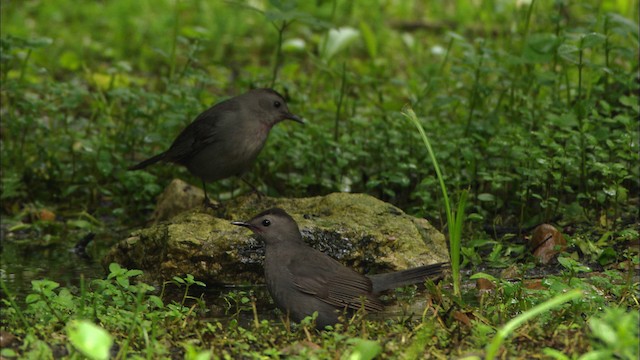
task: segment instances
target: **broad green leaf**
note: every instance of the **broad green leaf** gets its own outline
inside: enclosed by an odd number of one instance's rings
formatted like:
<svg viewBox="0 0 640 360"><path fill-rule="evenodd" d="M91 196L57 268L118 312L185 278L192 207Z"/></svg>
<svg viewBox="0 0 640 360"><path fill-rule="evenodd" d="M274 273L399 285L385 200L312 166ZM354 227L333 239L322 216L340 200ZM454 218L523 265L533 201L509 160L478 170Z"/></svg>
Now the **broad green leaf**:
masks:
<svg viewBox="0 0 640 360"><path fill-rule="evenodd" d="M475 274L470 277L471 280L478 279L485 279L493 282L496 283L498 282L498 279L491 275L484 273L480 272Z"/></svg>
<svg viewBox="0 0 640 360"><path fill-rule="evenodd" d="M370 26L365 22L361 20L359 28L362 34L363 39L369 55L371 59L376 59L378 52L378 43L377 38L373 32Z"/></svg>
<svg viewBox="0 0 640 360"><path fill-rule="evenodd" d="M347 359L352 360L369 360L373 359L381 353L382 349L381 345L374 341L357 338L349 339L349 342L355 344L352 352Z"/></svg>
<svg viewBox="0 0 640 360"><path fill-rule="evenodd" d="M282 46L282 50L286 52L300 52L304 51L306 47L306 43L304 39L298 38L291 38L293 39L288 39L283 42Z"/></svg>
<svg viewBox="0 0 640 360"><path fill-rule="evenodd" d="M67 334L72 345L78 350L90 359L100 360L109 359L110 351L113 341L112 336L105 330L89 321L84 320L76 321L78 320L69 322L67 329Z"/></svg>
<svg viewBox="0 0 640 360"><path fill-rule="evenodd" d="M359 36L358 30L348 27L344 27L342 28L329 30L325 40L321 46L321 58L326 61L328 61L336 55L336 54L355 42Z"/></svg>
<svg viewBox="0 0 640 360"><path fill-rule="evenodd" d="M495 197L493 194L487 193L481 193L477 197L479 201L487 202L491 202L495 201Z"/></svg>
<svg viewBox="0 0 640 360"><path fill-rule="evenodd" d="M591 48L599 45L604 43L606 39L604 35L597 33L593 32L595 33L586 34L581 40L581 48L584 49Z"/></svg>
<svg viewBox="0 0 640 360"><path fill-rule="evenodd" d="M558 55L564 59L572 63L577 63L578 61L578 54L579 48L573 45L567 44L563 44L558 47Z"/></svg>

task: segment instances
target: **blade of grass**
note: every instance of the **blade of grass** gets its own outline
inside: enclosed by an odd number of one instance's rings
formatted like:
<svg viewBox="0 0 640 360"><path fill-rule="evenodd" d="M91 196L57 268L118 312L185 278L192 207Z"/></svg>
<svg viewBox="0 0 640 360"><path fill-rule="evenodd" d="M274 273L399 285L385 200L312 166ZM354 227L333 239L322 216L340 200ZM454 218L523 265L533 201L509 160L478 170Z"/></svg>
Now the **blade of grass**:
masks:
<svg viewBox="0 0 640 360"><path fill-rule="evenodd" d="M4 280L0 279L0 287L4 293L7 301L14 310L15 310L16 314L22 323L25 327L29 329L30 325L20 308L14 300L12 294L9 290Z"/></svg>
<svg viewBox="0 0 640 360"><path fill-rule="evenodd" d="M464 213L468 191L466 190L462 191L456 213L452 211L445 183L438 163L427 136L414 111L409 106L405 106L401 114L414 124L418 130L432 162L442 191L447 219L447 224L449 235L451 266L453 281L454 295L460 299L460 246Z"/></svg>
<svg viewBox="0 0 640 360"><path fill-rule="evenodd" d="M497 333L493 340L487 347L485 359L494 359L500 347L506 338L509 336L521 325L532 318L564 303L581 297L583 294L581 290L576 289L560 295L559 295L544 302L526 311L520 315L506 323Z"/></svg>

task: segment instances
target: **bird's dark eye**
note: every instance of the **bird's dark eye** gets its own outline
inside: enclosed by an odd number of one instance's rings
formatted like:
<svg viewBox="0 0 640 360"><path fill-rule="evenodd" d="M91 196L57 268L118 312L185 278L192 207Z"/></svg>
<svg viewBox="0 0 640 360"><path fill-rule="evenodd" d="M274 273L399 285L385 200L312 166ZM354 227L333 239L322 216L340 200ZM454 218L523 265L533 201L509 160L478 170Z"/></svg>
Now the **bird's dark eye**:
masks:
<svg viewBox="0 0 640 360"><path fill-rule="evenodd" d="M278 101L274 101L273 105L275 106L273 107L279 108L281 105L282 104Z"/></svg>
<svg viewBox="0 0 640 360"><path fill-rule="evenodd" d="M262 225L266 227L270 226L271 225L271 221L267 219L266 219L262 221Z"/></svg>

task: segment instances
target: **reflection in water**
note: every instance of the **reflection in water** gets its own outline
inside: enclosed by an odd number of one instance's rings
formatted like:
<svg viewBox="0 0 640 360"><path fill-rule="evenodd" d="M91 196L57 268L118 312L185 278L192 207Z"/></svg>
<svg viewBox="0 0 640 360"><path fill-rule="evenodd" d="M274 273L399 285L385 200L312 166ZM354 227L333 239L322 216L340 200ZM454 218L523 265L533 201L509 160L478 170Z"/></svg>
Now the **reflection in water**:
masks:
<svg viewBox="0 0 640 360"><path fill-rule="evenodd" d="M114 242L112 236L98 235L86 246L84 255L74 250L75 243L70 241L42 245L42 239L32 238L24 238L16 241L3 238L0 256L0 276L19 303L24 301L24 297L32 290L31 281L45 279L57 282L62 286L72 288L79 285L82 275L86 281L98 278L104 278L105 272L101 264L100 260ZM0 296L5 297L4 292Z"/></svg>

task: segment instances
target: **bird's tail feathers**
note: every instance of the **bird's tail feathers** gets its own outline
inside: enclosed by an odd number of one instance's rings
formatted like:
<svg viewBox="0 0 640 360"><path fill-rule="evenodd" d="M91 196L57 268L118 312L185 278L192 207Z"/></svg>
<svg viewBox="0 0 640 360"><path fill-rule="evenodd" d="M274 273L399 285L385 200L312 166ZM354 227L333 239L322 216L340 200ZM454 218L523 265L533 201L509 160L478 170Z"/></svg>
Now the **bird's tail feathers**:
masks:
<svg viewBox="0 0 640 360"><path fill-rule="evenodd" d="M449 263L438 263L429 265L421 266L405 270L395 272L372 275L368 275L372 282L373 288L373 292L376 293L408 285L424 283L425 280L430 279L435 280L441 276L444 269L449 267Z"/></svg>
<svg viewBox="0 0 640 360"><path fill-rule="evenodd" d="M154 164L160 161L164 160L165 156L166 156L166 152L163 152L163 153L156 155L137 164L129 167L128 166L128 170L136 170L143 169L150 165Z"/></svg>

